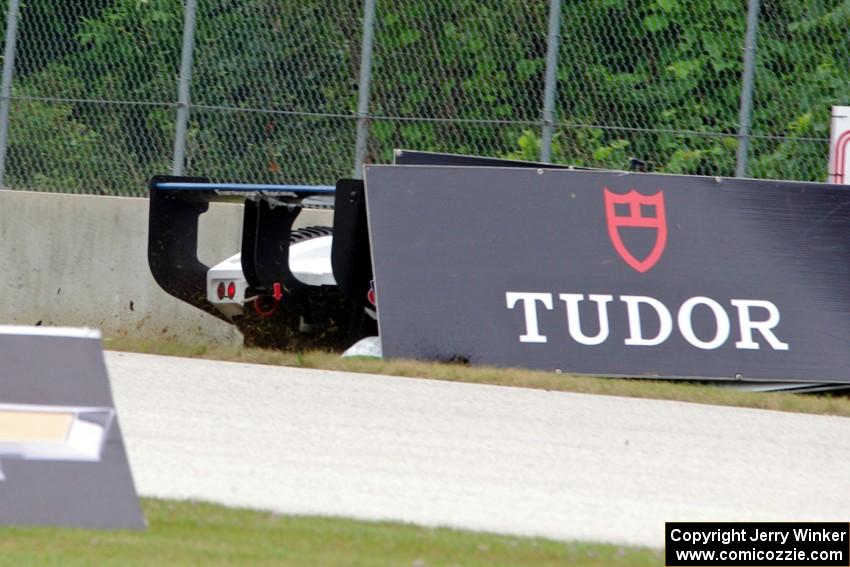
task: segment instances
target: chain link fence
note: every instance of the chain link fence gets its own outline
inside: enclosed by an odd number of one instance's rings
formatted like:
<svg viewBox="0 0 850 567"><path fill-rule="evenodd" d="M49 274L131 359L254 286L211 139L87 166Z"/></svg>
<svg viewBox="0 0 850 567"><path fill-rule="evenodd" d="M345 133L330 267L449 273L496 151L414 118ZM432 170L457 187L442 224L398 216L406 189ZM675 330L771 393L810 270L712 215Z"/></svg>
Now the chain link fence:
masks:
<svg viewBox="0 0 850 567"><path fill-rule="evenodd" d="M846 103L850 84L850 5L841 1L811 0L547 0L324 0L318 3L295 0L89 0L25 3L8 0L3 83L0 92L0 185L18 189L142 196L151 175L173 172L239 182L325 184L353 173L362 162L390 162L393 148L442 151L623 169L634 156L652 171L822 181L827 175L830 106Z"/></svg>

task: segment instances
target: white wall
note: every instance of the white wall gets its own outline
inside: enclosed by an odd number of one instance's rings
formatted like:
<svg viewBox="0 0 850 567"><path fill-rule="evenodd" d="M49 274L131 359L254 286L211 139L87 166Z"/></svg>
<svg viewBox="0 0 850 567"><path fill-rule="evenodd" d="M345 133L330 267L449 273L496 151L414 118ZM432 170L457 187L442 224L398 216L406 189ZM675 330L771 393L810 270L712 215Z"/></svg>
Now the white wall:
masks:
<svg viewBox="0 0 850 567"><path fill-rule="evenodd" d="M8 191L0 192L0 323L87 326L101 329L105 337L129 336L151 339L176 339L186 342L241 343L241 335L230 325L174 299L159 288L150 274L147 262L148 199ZM240 205L214 204L201 218L199 259L210 266L239 251L242 218ZM328 224L328 214L302 214L298 224Z"/></svg>

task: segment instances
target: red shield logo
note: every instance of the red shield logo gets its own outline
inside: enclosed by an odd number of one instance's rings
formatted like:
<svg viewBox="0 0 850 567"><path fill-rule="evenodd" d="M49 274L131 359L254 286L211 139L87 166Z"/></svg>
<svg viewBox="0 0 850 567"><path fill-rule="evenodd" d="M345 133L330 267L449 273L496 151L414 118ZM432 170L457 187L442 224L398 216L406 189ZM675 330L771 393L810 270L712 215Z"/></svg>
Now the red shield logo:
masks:
<svg viewBox="0 0 850 567"><path fill-rule="evenodd" d="M638 272L645 273L655 265L663 254L667 239L667 229L663 191L659 191L653 195L647 196L632 190L624 195L615 194L604 187L605 206L608 232L615 249L624 261ZM655 231L655 242L649 254L643 259L637 258L626 246L620 232L621 227L632 227L643 228ZM628 214L618 214L616 205L624 205L628 207Z"/></svg>

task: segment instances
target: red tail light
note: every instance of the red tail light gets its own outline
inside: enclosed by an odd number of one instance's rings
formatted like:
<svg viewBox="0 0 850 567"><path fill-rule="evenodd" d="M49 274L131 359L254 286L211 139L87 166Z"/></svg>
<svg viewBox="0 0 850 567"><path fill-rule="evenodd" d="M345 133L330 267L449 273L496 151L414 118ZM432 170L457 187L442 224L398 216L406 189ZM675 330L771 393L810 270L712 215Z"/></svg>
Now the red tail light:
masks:
<svg viewBox="0 0 850 567"><path fill-rule="evenodd" d="M220 282L217 287L217 295L220 300L224 298L225 294L225 286L224 282Z"/></svg>
<svg viewBox="0 0 850 567"><path fill-rule="evenodd" d="M236 287L234 282L230 282L228 285L227 290L227 294L228 298L233 299L235 295L236 291Z"/></svg>

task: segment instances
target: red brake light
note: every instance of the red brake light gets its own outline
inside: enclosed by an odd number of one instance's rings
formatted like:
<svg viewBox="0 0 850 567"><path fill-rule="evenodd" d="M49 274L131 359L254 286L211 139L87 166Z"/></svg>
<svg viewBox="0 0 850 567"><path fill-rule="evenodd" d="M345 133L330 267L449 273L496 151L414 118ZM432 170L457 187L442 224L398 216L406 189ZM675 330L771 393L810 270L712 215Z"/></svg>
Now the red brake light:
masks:
<svg viewBox="0 0 850 567"><path fill-rule="evenodd" d="M227 294L228 298L233 299L235 295L236 291L236 287L234 282L230 282L227 288Z"/></svg>
<svg viewBox="0 0 850 567"><path fill-rule="evenodd" d="M225 294L225 286L224 282L220 282L217 287L217 295L220 300L224 298Z"/></svg>

